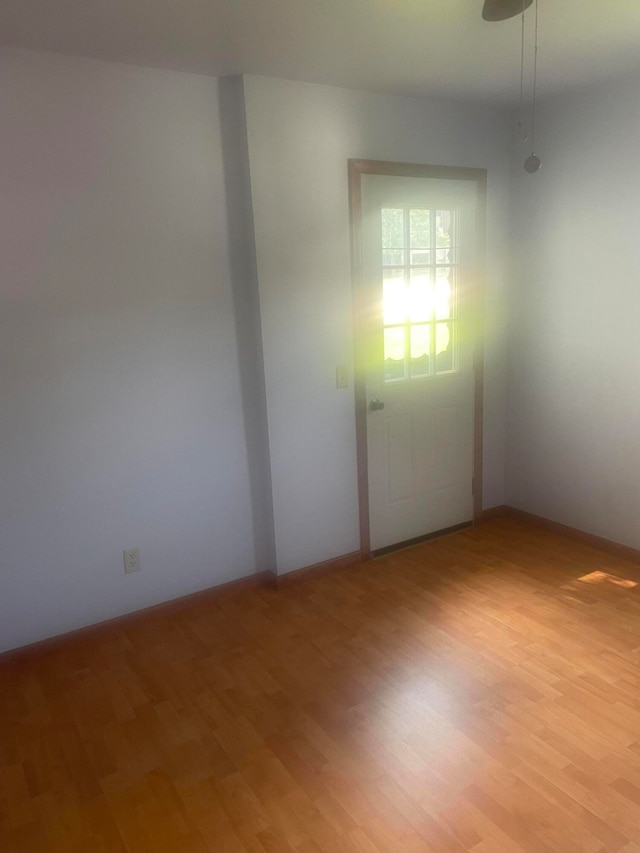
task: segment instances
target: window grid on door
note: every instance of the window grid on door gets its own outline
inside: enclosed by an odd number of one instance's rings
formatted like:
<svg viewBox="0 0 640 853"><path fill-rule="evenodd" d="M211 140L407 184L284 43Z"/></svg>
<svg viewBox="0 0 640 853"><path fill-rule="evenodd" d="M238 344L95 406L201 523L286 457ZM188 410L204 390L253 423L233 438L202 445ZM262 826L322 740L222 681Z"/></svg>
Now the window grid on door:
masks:
<svg viewBox="0 0 640 853"><path fill-rule="evenodd" d="M384 382L389 383L458 372L457 348L457 290L459 270L459 218L456 210L424 207L395 206L381 208L382 246Z"/></svg>

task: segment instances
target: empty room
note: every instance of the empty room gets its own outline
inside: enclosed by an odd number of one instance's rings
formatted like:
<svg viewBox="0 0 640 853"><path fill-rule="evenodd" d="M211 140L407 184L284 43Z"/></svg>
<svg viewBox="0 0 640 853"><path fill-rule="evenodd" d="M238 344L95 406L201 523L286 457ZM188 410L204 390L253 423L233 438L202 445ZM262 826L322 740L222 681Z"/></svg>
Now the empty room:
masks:
<svg viewBox="0 0 640 853"><path fill-rule="evenodd" d="M5 0L0 5L0 852L17 853L640 853L640 393L633 378L640 367L640 2L607 0Z"/></svg>

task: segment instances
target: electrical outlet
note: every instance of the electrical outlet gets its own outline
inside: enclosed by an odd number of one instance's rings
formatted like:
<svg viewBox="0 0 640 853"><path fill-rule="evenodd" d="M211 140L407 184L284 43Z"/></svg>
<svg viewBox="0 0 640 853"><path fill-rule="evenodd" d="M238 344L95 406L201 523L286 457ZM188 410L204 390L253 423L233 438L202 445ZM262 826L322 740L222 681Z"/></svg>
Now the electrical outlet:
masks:
<svg viewBox="0 0 640 853"><path fill-rule="evenodd" d="M138 548L134 548L132 549L124 550L123 553L124 565L125 573L132 573L140 570L140 557Z"/></svg>

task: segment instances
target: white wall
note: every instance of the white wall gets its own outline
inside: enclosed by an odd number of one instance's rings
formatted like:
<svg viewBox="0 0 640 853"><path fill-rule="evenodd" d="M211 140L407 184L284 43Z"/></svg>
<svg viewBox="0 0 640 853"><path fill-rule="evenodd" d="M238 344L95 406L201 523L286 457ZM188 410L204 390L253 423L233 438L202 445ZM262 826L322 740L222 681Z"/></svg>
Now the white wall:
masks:
<svg viewBox="0 0 640 853"><path fill-rule="evenodd" d="M504 315L510 116L498 109L399 98L257 77L246 77L245 94L264 352L278 572L283 573L358 549L355 430L352 369L349 390L335 389L335 365L352 363L351 296L347 174L347 158L364 158L488 168L488 266L486 304L484 506L503 504L505 372L504 357Z"/></svg>
<svg viewBox="0 0 640 853"><path fill-rule="evenodd" d="M0 65L0 259L0 649L12 647L254 572L255 568L250 488L228 254L224 177L216 81L204 77L17 51L6 51ZM142 568L139 574L124 576L121 549L139 546Z"/></svg>
<svg viewBox="0 0 640 853"><path fill-rule="evenodd" d="M485 506L503 502L504 392L504 308L509 120L500 110L395 98L260 78L229 81L10 49L0 57L0 259L0 649L10 648L271 567L285 572L358 549L358 530L353 389L335 390L335 366L352 363L347 158L360 157L489 168L489 257L486 307ZM121 550L140 547L142 572L124 576Z"/></svg>
<svg viewBox="0 0 640 853"><path fill-rule="evenodd" d="M545 103L538 111L537 150L543 161L541 172L531 177L521 169L526 152L517 145L513 179L514 249L508 419L507 500L510 504L636 548L640 547L640 394L637 387L640 362L640 209L637 202L640 183L640 75Z"/></svg>

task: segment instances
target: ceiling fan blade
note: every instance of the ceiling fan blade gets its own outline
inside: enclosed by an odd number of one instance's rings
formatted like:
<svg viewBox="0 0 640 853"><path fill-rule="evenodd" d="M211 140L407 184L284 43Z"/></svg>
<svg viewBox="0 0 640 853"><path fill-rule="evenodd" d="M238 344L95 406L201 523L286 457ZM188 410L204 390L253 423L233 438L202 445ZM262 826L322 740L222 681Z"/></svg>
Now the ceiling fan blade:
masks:
<svg viewBox="0 0 640 853"><path fill-rule="evenodd" d="M522 13L523 9L523 0L485 0L482 15L483 20L492 22L506 20ZM532 4L533 0L524 0L524 8L526 9Z"/></svg>

